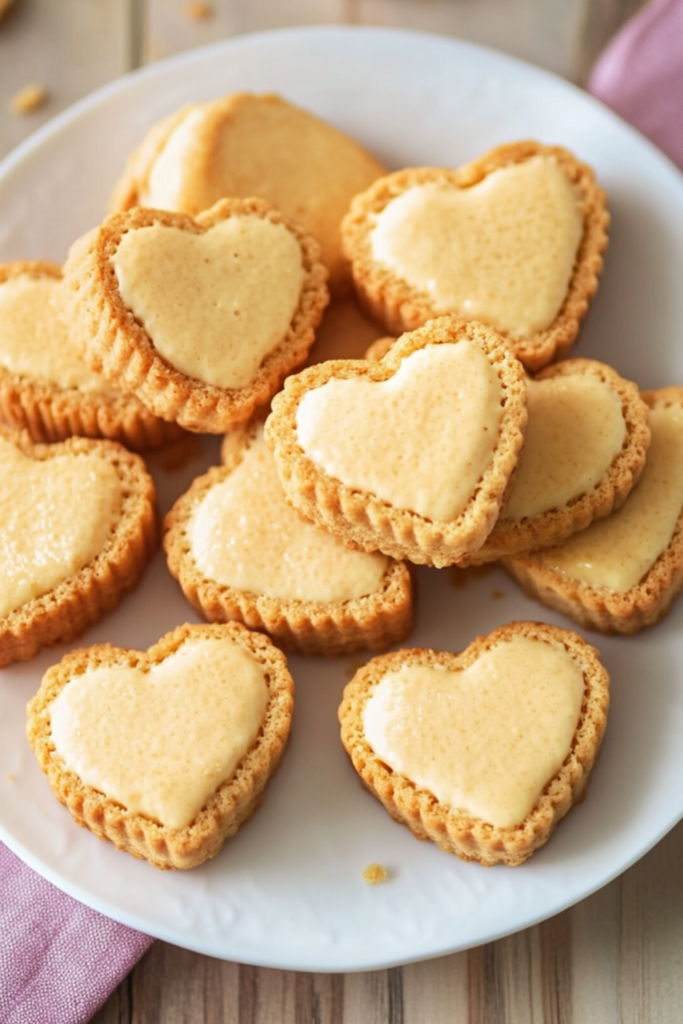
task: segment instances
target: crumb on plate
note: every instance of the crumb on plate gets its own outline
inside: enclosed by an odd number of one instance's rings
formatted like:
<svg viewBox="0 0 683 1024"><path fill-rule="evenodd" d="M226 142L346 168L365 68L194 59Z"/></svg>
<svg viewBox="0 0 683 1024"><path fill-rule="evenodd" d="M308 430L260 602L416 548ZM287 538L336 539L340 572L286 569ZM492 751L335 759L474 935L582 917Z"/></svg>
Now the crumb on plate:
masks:
<svg viewBox="0 0 683 1024"><path fill-rule="evenodd" d="M370 885L377 885L387 880L388 876L387 870L379 864L373 862L365 868L362 874L363 879Z"/></svg>

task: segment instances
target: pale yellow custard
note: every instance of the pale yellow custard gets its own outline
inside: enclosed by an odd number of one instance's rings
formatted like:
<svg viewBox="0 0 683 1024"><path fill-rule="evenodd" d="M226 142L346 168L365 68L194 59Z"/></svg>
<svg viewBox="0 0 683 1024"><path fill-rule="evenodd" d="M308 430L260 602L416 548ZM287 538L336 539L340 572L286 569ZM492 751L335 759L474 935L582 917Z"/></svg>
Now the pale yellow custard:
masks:
<svg viewBox="0 0 683 1024"><path fill-rule="evenodd" d="M244 388L252 382L263 360L286 336L299 301L305 277L299 240L284 226L252 214L228 217L206 231L198 233L158 223L125 232L112 259L123 301L144 327L158 353L176 369L190 377L221 388Z"/></svg>
<svg viewBox="0 0 683 1024"><path fill-rule="evenodd" d="M555 569L592 586L606 587L617 592L625 592L638 584L670 543L683 503L683 410L678 406L651 409L650 415L651 440L644 469L638 483L621 508L606 519L595 522L585 530L573 536L561 546L543 554L543 561Z"/></svg>
<svg viewBox="0 0 683 1024"><path fill-rule="evenodd" d="M249 446L237 468L221 483L211 488L195 510L188 531L191 551L198 568L207 578L241 590L286 600L337 602L352 600L381 590L389 559L378 553L368 554L350 549L326 532L305 521L286 502L273 457L260 432Z"/></svg>
<svg viewBox="0 0 683 1024"><path fill-rule="evenodd" d="M432 344L406 357L392 378L376 382L364 378L334 379L303 395L297 414L297 439L305 454L329 475L349 487L372 494L399 509L406 509L433 520L452 521L462 513L491 461L498 439L502 414L500 379L483 350L474 342L466 339L455 344Z"/></svg>
<svg viewBox="0 0 683 1024"><path fill-rule="evenodd" d="M124 664L93 667L71 680L51 705L51 737L68 770L131 812L140 813L170 828L186 828L221 784L229 778L254 743L263 722L268 701L268 689L262 664L236 641L212 638L187 642L164 660L145 671Z"/></svg>
<svg viewBox="0 0 683 1024"><path fill-rule="evenodd" d="M49 276L32 276L28 274L10 277L0 284L0 365L13 374L24 375L31 378L56 384L63 388L78 388L82 391L114 395L119 393L91 370L72 352L66 326L60 318L63 306L61 281Z"/></svg>
<svg viewBox="0 0 683 1024"><path fill-rule="evenodd" d="M463 189L439 181L414 186L393 200L377 216L369 238L374 259L410 285L430 296L436 314L453 312L469 320L477 320L516 336L531 335L548 327L556 317L566 296L583 232L583 222L575 190L553 158L536 155L523 162L495 170L478 183Z"/></svg>
<svg viewBox="0 0 683 1024"><path fill-rule="evenodd" d="M421 788L429 790L443 805L503 828L516 826L530 813L549 780L559 771L568 754L578 723L585 687L582 669L562 647L521 636L494 645L465 670L454 671L439 667L407 665L386 674L373 690L364 711L364 730L367 741L382 761Z"/></svg>
<svg viewBox="0 0 683 1024"><path fill-rule="evenodd" d="M515 475L505 513L506 521L536 516L563 505L594 488L605 475L623 446L626 430L621 398L615 390L595 376L586 374L556 376L545 380L527 382L527 406L529 415L522 458Z"/></svg>
<svg viewBox="0 0 683 1024"><path fill-rule="evenodd" d="M42 596L90 562L103 550L121 513L122 493L120 477L109 462L92 454L62 455L43 460L32 460L10 442L0 438L0 590L0 616L5 616L30 600Z"/></svg>

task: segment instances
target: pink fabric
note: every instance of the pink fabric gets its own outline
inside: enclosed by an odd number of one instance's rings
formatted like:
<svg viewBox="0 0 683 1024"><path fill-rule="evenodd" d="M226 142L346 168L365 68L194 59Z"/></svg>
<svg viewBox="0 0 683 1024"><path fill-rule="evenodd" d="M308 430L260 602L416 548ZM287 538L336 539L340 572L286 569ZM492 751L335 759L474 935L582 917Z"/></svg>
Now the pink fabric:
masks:
<svg viewBox="0 0 683 1024"><path fill-rule="evenodd" d="M0 842L0 1024L86 1024L152 943L151 938L111 920L62 893L26 866Z"/></svg>
<svg viewBox="0 0 683 1024"><path fill-rule="evenodd" d="M655 142L679 167L683 168L683 0L652 0L625 25L603 52L592 71L588 85L590 91Z"/></svg>

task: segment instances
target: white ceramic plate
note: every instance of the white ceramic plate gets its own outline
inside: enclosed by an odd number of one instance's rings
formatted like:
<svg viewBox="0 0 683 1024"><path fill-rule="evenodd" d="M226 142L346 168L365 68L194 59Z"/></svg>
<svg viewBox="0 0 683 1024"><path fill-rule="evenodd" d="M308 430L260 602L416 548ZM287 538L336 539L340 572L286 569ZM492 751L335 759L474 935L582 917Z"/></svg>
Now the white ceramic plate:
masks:
<svg viewBox="0 0 683 1024"><path fill-rule="evenodd" d="M496 938L552 915L602 886L647 852L683 815L683 643L681 602L663 624L632 639L596 638L613 681L612 713L603 752L584 804L574 809L547 847L517 869L471 866L416 840L362 790L338 741L336 710L354 660L291 659L298 700L291 746L261 810L215 860L189 873L161 873L77 828L54 799L24 738L24 708L47 666L62 656L61 648L0 673L0 838L54 884L108 915L163 939L213 956L280 968L333 971L376 968L443 954ZM42 257L62 261L72 240L99 221L124 160L150 124L188 100L203 100L236 90L273 90L323 116L364 143L391 167L418 164L458 165L498 143L529 137L567 146L594 166L610 197L614 223L604 278L576 352L605 360L646 388L683 382L683 287L683 177L653 147L588 96L557 78L502 55L446 39L381 29L300 29L237 39L146 69L106 88L48 126L6 161L0 174L0 259ZM418 624L410 643L458 650L506 620L534 618L568 624L522 597L513 583L497 571L456 589L450 571L421 570ZM141 585L117 611L83 638L145 648L177 623L196 620L159 556ZM158 475L163 509L216 454L215 441L196 464L173 476ZM368 887L360 873L373 860L387 866L391 879L382 886Z"/></svg>

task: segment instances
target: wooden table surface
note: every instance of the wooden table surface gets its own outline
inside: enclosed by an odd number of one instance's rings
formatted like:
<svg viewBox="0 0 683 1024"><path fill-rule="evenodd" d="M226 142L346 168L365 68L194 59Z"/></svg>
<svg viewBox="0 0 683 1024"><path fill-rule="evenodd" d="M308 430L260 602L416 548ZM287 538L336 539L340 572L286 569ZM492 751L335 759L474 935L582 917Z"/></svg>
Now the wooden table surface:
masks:
<svg viewBox="0 0 683 1024"><path fill-rule="evenodd" d="M683 1020L683 822L623 876L571 909L535 927L470 951L390 970L344 975L313 974L263 969L212 959L157 941L93 1019L99 1024L203 1024L381 1024L660 1024ZM134 67L204 43L246 32L288 25L349 23L390 25L442 33L491 45L546 67L580 84L606 40L640 4L640 0L278 0L215 0L202 8L179 0L16 0L0 22L0 157L5 154L43 122L90 91ZM31 113L11 112L9 101L24 85L39 82L48 91L44 104Z"/></svg>

